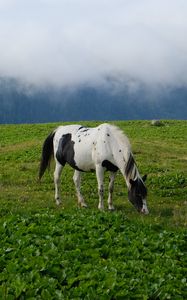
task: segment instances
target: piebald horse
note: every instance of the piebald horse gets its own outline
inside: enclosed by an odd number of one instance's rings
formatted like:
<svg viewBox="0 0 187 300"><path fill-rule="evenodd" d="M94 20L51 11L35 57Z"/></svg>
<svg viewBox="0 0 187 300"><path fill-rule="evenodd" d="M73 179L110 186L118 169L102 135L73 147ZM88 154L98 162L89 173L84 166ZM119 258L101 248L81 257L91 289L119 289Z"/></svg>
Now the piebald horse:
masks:
<svg viewBox="0 0 187 300"><path fill-rule="evenodd" d="M52 132L49 135L44 142L42 152L39 174L39 181L50 163L51 158L53 155L56 163L54 174L55 194L55 198L57 206L61 203L60 188L60 177L62 170L66 163L67 163L75 170L73 178L77 194L79 206L87 207L86 203L80 191L81 179L81 172L95 171L97 179L98 185L99 203L98 208L103 211L104 207L103 196L104 192L103 183L105 170L110 171L109 193L108 200L108 207L110 211L114 209L112 196L115 177L117 171L119 170L122 174L125 180L128 190L128 198L138 211L145 214L148 214L148 210L146 202L147 190L144 183L146 179L146 175L142 177L140 175L132 153L130 143L127 137L118 127L105 123L93 128L89 128L79 125L72 125L60 126Z"/></svg>

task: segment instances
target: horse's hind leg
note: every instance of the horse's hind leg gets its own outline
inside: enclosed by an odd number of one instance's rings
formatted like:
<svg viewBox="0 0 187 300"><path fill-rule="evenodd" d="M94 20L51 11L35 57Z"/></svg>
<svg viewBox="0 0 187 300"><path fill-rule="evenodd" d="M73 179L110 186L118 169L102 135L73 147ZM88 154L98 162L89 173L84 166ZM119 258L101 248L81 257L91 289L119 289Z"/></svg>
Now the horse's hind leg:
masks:
<svg viewBox="0 0 187 300"><path fill-rule="evenodd" d="M114 184L114 182L116 174L117 173L111 172L110 176L109 189L108 204L108 209L110 210L114 210L113 202L112 200L114 199L112 199Z"/></svg>
<svg viewBox="0 0 187 300"><path fill-rule="evenodd" d="M56 203L57 205L61 204L60 188L60 177L62 170L63 167L57 160L56 163L54 174L54 178L55 190L55 197Z"/></svg>
<svg viewBox="0 0 187 300"><path fill-rule="evenodd" d="M104 170L102 166L98 164L97 166L96 164L96 173L98 185L99 202L98 208L101 210L105 209L104 208L103 195L104 197L104 187L103 183L104 177Z"/></svg>
<svg viewBox="0 0 187 300"><path fill-rule="evenodd" d="M77 194L78 200L78 204L82 207L87 207L87 204L85 202L80 190L81 182L81 175L80 171L76 170L75 170L74 174L73 179L75 186Z"/></svg>

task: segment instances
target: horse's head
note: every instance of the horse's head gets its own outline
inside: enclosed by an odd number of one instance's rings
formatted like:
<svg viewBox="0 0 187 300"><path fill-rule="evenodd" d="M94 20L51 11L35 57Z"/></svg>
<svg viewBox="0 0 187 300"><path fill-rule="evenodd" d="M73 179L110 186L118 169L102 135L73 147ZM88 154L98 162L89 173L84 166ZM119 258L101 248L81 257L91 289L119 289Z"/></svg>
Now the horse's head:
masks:
<svg viewBox="0 0 187 300"><path fill-rule="evenodd" d="M146 175L141 178L143 179L139 178L135 179L136 180L130 179L130 187L128 191L128 196L129 200L135 207L138 211L142 213L147 214L149 213L146 202L147 190L144 184L144 180L145 181L147 176Z"/></svg>

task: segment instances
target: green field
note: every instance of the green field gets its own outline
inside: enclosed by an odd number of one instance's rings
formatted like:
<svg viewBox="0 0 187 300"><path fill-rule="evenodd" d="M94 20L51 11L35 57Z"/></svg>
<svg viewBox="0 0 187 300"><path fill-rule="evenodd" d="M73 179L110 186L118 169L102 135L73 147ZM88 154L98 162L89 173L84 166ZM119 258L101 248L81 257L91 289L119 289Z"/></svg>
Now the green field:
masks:
<svg viewBox="0 0 187 300"><path fill-rule="evenodd" d="M127 200L127 191L124 180L120 173L116 176L114 195L114 204L116 209L113 213L106 210L100 213L97 208L98 204L97 185L94 173L84 173L82 179L82 191L89 208L81 210L78 206L72 179L73 170L66 166L61 176L63 204L57 208L54 200L53 163L50 171L45 173L41 183L37 182L38 170L42 144L45 138L58 124L8 125L0 125L0 234L1 238L0 249L0 299L118 299L187 299L187 236L186 232L187 222L187 121L162 121L162 126L151 126L150 121L119 121L113 123L118 126L128 135L139 170L142 175L148 174L147 182L149 215L145 216L139 214ZM87 126L96 126L100 122L81 122ZM108 173L105 182L105 200L107 200Z"/></svg>

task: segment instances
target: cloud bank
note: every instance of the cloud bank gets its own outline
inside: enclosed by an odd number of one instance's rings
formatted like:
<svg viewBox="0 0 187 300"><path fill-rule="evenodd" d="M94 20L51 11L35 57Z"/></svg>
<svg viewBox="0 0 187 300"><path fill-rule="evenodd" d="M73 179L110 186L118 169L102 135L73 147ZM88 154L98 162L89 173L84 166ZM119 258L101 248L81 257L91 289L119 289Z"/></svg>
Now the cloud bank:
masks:
<svg viewBox="0 0 187 300"><path fill-rule="evenodd" d="M93 0L0 0L0 76L12 77L33 85L75 86L81 84L104 84L107 78L113 78L121 84L128 82L130 88L134 89L139 82L149 86L187 86L187 1L181 0Z"/></svg>

